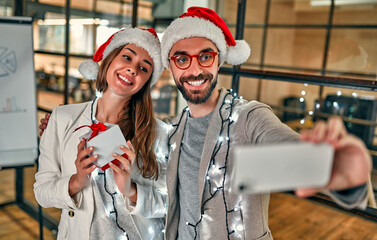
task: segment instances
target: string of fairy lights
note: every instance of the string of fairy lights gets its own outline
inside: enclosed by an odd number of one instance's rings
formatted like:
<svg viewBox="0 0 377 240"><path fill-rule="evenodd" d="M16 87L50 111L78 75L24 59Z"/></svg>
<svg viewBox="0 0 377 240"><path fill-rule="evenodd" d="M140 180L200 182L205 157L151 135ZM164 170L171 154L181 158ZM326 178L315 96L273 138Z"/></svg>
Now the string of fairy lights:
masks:
<svg viewBox="0 0 377 240"><path fill-rule="evenodd" d="M201 214L198 220L194 223L186 222L186 225L193 228L195 234L193 240L197 239L198 235L198 226L206 216L206 205L218 195L221 194L221 195L226 216L225 218L226 230L228 235L226 239L230 239L232 236L236 238L242 238L244 230L242 220L240 203L242 200L242 196L239 197L235 204L231 207L226 198L226 192L225 185L227 174L229 153L231 140L230 135L231 126L237 121L237 115L233 111L233 104L236 99L242 100L242 96L238 96L232 89L228 89L226 94L222 103L219 109L219 114L221 121L221 128L214 148L212 152L210 162L208 166L205 178L208 188L208 197L202 201L201 208ZM106 211L108 216L114 214L116 226L123 232L125 240L130 238L124 228L121 227L118 221L118 213L115 206L115 196L118 192L110 192L106 185L106 176L105 172L97 172L93 174L94 179L98 175L103 176L104 180L104 188L106 192L112 199L112 211ZM176 143L171 143L171 139L176 133L181 123L185 113L190 110L187 106L182 112L177 124L170 125L169 128L174 130L168 139L168 150L176 148ZM218 154L223 144L226 144L226 150L224 162L223 164L217 160ZM304 89L301 93L300 102L305 102L306 91ZM306 118L303 118L300 123L303 124ZM92 113L93 115L93 105L95 101L94 98L92 105ZM96 120L92 115L92 122ZM337 96L341 95L338 90ZM221 176L220 180L216 179L220 176ZM307 83L303 86L307 87ZM312 115L310 111L308 115Z"/></svg>
<svg viewBox="0 0 377 240"><path fill-rule="evenodd" d="M118 216L118 212L115 206L115 195L120 194L121 194L117 187L118 186L114 186L116 190L114 192L110 192L110 191L107 186L106 177L106 173L107 172L96 169L96 170L92 172L92 176L93 180L96 180L97 176L102 176L103 178L103 183L105 191L111 198L112 209L110 212L107 207L106 209L105 207L105 211L109 218L112 214L114 214L115 222L117 226L123 233L123 237L128 240L129 240L129 236L124 228L120 226ZM93 113L93 110L94 104L97 98L97 95L93 100L91 106L91 120L93 124L97 121Z"/></svg>
<svg viewBox="0 0 377 240"><path fill-rule="evenodd" d="M241 218L241 214L240 201L242 200L242 196L240 196L235 206L231 207L226 198L226 193L225 184L227 175L229 154L231 138L229 137L232 124L236 122L238 117L233 111L233 104L236 99L242 99L242 97L238 97L236 93L232 89L228 89L226 94L222 103L219 109L219 113L221 120L221 126L218 139L212 152L210 162L208 166L205 179L208 185L208 197L201 203L201 215L197 222L194 223L186 222L187 226L194 228L195 235L193 239L197 239L198 235L198 226L206 215L205 214L207 204L221 193L226 216L225 219L226 223L227 239L230 239L231 236L242 238L243 224ZM177 146L175 143L171 143L171 139L177 131L185 113L190 110L187 106L182 112L182 113L177 124L171 125L175 129L169 137L168 142L168 150L173 149ZM226 144L226 150L224 162L223 164L217 159L219 151L223 144ZM219 182L215 179L221 176ZM234 220L233 223L229 221ZM233 215L237 213L237 216ZM228 215L232 215L229 218ZM187 113L186 117L188 117Z"/></svg>
<svg viewBox="0 0 377 240"><path fill-rule="evenodd" d="M118 191L110 192L107 187L106 180L106 172L105 171L101 172L100 172L97 174L103 176L104 186L104 188L107 194L111 197L112 201L112 204L113 210L106 213L109 214L107 215L114 214L115 218L115 222L117 226L123 233L123 234L127 240L129 239L129 237L125 229L121 227L118 221L118 214L117 210L115 206L115 197L113 197L117 194L119 194Z"/></svg>

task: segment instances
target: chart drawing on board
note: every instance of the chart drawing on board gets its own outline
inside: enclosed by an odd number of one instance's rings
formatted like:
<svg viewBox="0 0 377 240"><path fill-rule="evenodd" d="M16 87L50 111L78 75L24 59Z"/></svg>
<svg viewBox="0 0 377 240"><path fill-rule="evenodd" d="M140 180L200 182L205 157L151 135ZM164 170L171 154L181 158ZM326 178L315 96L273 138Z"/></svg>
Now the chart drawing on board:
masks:
<svg viewBox="0 0 377 240"><path fill-rule="evenodd" d="M8 114L15 113L26 112L26 109L21 107L17 105L17 101L16 97L12 96L10 97L5 98L5 104L0 98L0 114Z"/></svg>
<svg viewBox="0 0 377 240"><path fill-rule="evenodd" d="M17 61L15 51L9 50L6 47L0 46L0 78L3 77L7 76L11 73L15 73L17 69Z"/></svg>
<svg viewBox="0 0 377 240"><path fill-rule="evenodd" d="M38 155L37 109L36 98L36 87L34 67L34 55L32 41L33 32L32 27L33 22L31 18L12 17L0 18L0 32L5 34L1 34L0 41L0 122L0 167L7 167L33 165Z"/></svg>

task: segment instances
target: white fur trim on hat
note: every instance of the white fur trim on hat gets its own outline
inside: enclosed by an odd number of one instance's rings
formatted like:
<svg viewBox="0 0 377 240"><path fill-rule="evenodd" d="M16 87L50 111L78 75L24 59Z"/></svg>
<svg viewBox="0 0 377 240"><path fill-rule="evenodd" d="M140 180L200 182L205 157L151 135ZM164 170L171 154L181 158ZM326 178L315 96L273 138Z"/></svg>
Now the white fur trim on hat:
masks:
<svg viewBox="0 0 377 240"><path fill-rule="evenodd" d="M90 59L91 60L84 60L80 65L78 69L79 71L86 79L95 80L97 77L99 69L99 67L98 63Z"/></svg>
<svg viewBox="0 0 377 240"><path fill-rule="evenodd" d="M159 40L151 33L149 31L137 28L126 28L121 30L114 34L114 36L106 47L103 52L102 60L108 56L113 50L119 47L123 46L127 44L134 44L146 50L153 61L153 72L151 78L151 85L154 85L158 80L163 70L160 52L161 48ZM80 64L79 69L80 72L85 78L93 80L97 78L99 67L98 63L97 63L92 60L85 60Z"/></svg>
<svg viewBox="0 0 377 240"><path fill-rule="evenodd" d="M161 59L160 50L160 43L158 39L151 33L146 30L135 28L127 28L123 30L116 33L111 41L104 51L103 58L105 58L115 49L123 45L128 44L134 44L146 50L151 58L153 59L154 69L153 71L151 85L154 85L158 80L163 70Z"/></svg>

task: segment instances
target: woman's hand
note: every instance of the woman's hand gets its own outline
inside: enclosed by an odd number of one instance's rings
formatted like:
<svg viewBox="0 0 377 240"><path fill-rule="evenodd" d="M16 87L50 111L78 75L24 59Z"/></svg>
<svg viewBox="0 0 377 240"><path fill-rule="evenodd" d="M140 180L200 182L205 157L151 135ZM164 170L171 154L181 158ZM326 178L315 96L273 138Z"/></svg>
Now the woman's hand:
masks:
<svg viewBox="0 0 377 240"><path fill-rule="evenodd" d="M90 177L91 173L96 167L93 163L98 157L98 155L97 154L93 155L90 157L88 157L89 154L93 152L94 148L93 147L85 148L86 139L83 138L78 145L77 158L75 161L76 170L76 174L72 175L69 182L69 194L71 197L82 190L82 189L88 185L90 181Z"/></svg>
<svg viewBox="0 0 377 240"><path fill-rule="evenodd" d="M126 152L127 157L124 157L118 154L112 153L114 158L120 161L120 163L118 166L110 162L110 167L114 170L114 178L119 190L125 197L129 198L132 202L136 202L137 198L137 191L136 184L131 181L131 177L133 162L135 158L135 151L130 141L127 141L128 148L124 146L120 146L120 148L125 154Z"/></svg>

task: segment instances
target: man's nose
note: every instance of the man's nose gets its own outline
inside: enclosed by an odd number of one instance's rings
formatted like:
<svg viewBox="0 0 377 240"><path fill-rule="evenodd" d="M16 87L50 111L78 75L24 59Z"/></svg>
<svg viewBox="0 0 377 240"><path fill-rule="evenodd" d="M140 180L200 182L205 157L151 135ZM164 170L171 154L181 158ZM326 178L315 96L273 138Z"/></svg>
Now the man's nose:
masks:
<svg viewBox="0 0 377 240"><path fill-rule="evenodd" d="M190 72L195 76L199 75L203 71L201 66L200 65L197 57L195 56L196 57L192 57L191 64L191 66L189 68Z"/></svg>

